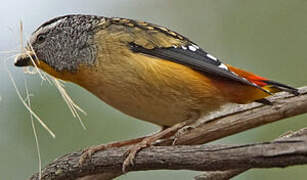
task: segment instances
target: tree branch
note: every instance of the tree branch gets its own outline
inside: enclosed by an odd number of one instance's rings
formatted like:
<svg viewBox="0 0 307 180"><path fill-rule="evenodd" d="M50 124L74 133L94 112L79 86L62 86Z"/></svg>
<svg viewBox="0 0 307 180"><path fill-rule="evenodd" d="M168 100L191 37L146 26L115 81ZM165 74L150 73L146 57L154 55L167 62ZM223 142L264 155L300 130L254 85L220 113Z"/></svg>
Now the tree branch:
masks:
<svg viewBox="0 0 307 180"><path fill-rule="evenodd" d="M208 171L203 174L199 175L193 178L196 180L227 180L240 174L248 170L248 168L243 168L241 169L234 169L222 171Z"/></svg>
<svg viewBox="0 0 307 180"><path fill-rule="evenodd" d="M218 145L168 146L154 146L145 149L138 153L134 166L128 168L129 171L153 170L162 169L173 169L171 170L186 169L200 171L217 171L233 169L248 168L261 168L284 167L301 164L307 164L307 128L300 131L300 136L284 138L276 141L242 145ZM56 160L47 167L43 172L43 179L55 179L59 180L66 179L73 179L91 174L108 173L120 173L124 159L123 155L126 151L128 147L114 148L99 152L93 155L90 162L86 162L82 167L78 166L79 159L82 152L70 153ZM36 179L35 176L30 179Z"/></svg>
<svg viewBox="0 0 307 180"><path fill-rule="evenodd" d="M251 168L244 167L246 168L237 169L233 169L222 171L208 171L203 174L200 175L195 177L195 180L227 180L244 172L250 169ZM279 138L274 141L283 140L288 140L284 138L298 137L303 135L305 130L306 129L302 129L296 132L288 132L285 134L284 134Z"/></svg>
<svg viewBox="0 0 307 180"><path fill-rule="evenodd" d="M187 169L201 171L211 171L242 172L250 168L284 167L299 164L307 164L307 131L305 128L298 137L286 137L286 139L264 143L244 145L227 145L185 146L155 146L142 150L135 159L136 165L127 170L132 171L163 169ZM269 99L273 102L273 106L269 106L256 103L252 103L247 105L241 105L226 111L202 120L192 129L186 130L184 134L176 138L176 144L185 145L205 143L217 139L268 123L307 112L307 87L304 87L299 89L302 95L294 97L286 93L280 93ZM64 156L56 160L47 166L43 171L43 179L74 179L85 176L100 174L100 179L109 179L121 175L121 166L124 158L123 155L127 148L119 148L108 150L94 154L90 162L86 162L81 168L78 163L81 152L72 153ZM170 145L174 139L168 139L157 144L160 145ZM37 175L33 175L30 179L38 179Z"/></svg>

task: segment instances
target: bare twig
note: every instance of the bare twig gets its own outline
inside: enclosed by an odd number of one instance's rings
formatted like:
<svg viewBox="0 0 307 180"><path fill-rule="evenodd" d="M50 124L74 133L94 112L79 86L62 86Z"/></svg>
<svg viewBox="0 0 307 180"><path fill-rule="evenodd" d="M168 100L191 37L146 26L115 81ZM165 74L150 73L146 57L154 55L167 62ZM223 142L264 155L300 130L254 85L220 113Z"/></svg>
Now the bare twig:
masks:
<svg viewBox="0 0 307 180"><path fill-rule="evenodd" d="M157 146L145 149L137 155L135 165L127 170L132 171L162 169L186 169L202 171L225 171L229 172L239 170L243 171L252 168L257 168L282 167L299 164L307 164L307 149L306 130L303 130L304 133L297 137L289 137L276 141L264 143L234 146L232 145L198 146L167 146L163 147ZM285 93L281 93L270 99L275 104L271 106L267 106L255 103L239 106L216 117L212 117L202 120L197 127L188 130L182 135L176 139L176 144L187 145L205 143L217 139L268 123L307 112L307 87L304 87L299 89L302 95L293 97L294 96ZM72 153L64 156L58 159L46 167L43 171L43 179L74 179L85 176L100 174L100 179L109 179L121 175L121 166L124 158L123 154L127 148L118 148L96 153L92 158L90 162L86 162L81 168L78 164L80 152ZM168 139L159 144L161 145L168 145L174 140ZM37 179L36 174L29 179Z"/></svg>

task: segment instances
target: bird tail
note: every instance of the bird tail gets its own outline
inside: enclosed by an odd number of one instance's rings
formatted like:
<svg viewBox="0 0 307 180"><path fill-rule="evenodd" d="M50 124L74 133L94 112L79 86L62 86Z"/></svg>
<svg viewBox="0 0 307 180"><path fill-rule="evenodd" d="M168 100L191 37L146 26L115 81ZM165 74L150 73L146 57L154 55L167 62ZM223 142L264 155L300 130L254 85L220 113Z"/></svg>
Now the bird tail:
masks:
<svg viewBox="0 0 307 180"><path fill-rule="evenodd" d="M288 92L295 95L299 95L298 89L292 87L275 81L269 80L263 80L262 82L266 84L266 85L261 88L264 88L273 93L279 92L282 91Z"/></svg>
<svg viewBox="0 0 307 180"><path fill-rule="evenodd" d="M234 66L227 65L228 69L233 72L242 77L255 84L268 92L270 92L268 93L264 93L260 91L255 90L253 93L254 99L252 99L253 101L264 102L262 99L270 95L271 92L272 94L283 91L288 92L295 95L299 95L298 89L275 81L273 81L268 79L249 72L242 70L238 68L232 67Z"/></svg>

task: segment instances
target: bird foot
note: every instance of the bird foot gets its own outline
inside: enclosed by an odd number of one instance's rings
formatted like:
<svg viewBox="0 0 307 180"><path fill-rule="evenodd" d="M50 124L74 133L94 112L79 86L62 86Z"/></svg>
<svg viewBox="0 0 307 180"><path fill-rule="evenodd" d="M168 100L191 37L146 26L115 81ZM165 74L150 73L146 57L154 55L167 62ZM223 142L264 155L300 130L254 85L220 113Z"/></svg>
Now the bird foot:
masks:
<svg viewBox="0 0 307 180"><path fill-rule="evenodd" d="M186 121L177 124L169 128L163 130L157 133L152 135L145 138L140 142L131 146L125 154L126 154L126 159L125 159L122 167L122 171L125 173L128 167L134 165L134 160L138 152L145 148L146 148L150 146L158 140L165 138L167 138L173 136L177 131L185 126L190 121Z"/></svg>
<svg viewBox="0 0 307 180"><path fill-rule="evenodd" d="M156 141L161 139L170 137L174 135L177 131L185 126L189 123L189 121L185 121L177 124L169 128L165 129L150 136L147 136L134 139L107 144L104 144L96 146L90 147L84 150L79 160L79 165L82 166L87 159L91 159L93 154L99 151L105 150L110 148L117 147L130 146L126 153L125 152L125 157L126 157L123 163L122 170L125 173L128 167L134 165L134 160L138 152L145 148L149 147L150 146L156 142Z"/></svg>
<svg viewBox="0 0 307 180"><path fill-rule="evenodd" d="M96 153L97 152L105 150L110 148L117 147L121 147L130 145L135 144L141 142L144 138L148 137L146 136L142 137L129 140L121 141L116 142L108 144L103 144L95 146L90 147L84 150L83 151L81 156L79 160L79 165L82 166L86 160L87 160L91 159L92 155Z"/></svg>
<svg viewBox="0 0 307 180"><path fill-rule="evenodd" d="M176 145L178 138L185 134L196 127L192 126L185 126L180 129L175 133L174 138L172 144L172 145Z"/></svg>
<svg viewBox="0 0 307 180"><path fill-rule="evenodd" d="M135 145L134 145L131 147L126 151L124 156L126 157L123 163L122 168L122 172L124 172L124 174L129 166L133 166L134 164L134 160L137 153L143 149L147 147L152 146L150 145L154 142L149 139L144 139L143 141Z"/></svg>
<svg viewBox="0 0 307 180"><path fill-rule="evenodd" d="M111 144L100 144L102 145L92 146L83 150L82 154L79 160L79 164L81 167L88 158L88 160L91 159L92 155L97 152L100 151L104 150L110 147L107 146Z"/></svg>

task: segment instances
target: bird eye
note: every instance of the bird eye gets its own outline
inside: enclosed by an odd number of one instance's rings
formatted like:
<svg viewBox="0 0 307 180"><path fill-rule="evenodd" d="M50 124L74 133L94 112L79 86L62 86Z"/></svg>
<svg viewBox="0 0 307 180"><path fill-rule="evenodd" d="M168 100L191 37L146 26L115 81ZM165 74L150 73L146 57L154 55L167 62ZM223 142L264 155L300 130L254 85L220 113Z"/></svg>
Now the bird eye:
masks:
<svg viewBox="0 0 307 180"><path fill-rule="evenodd" d="M41 34L39 36L38 34L37 41L39 43L41 43L45 41L46 37L45 35Z"/></svg>

